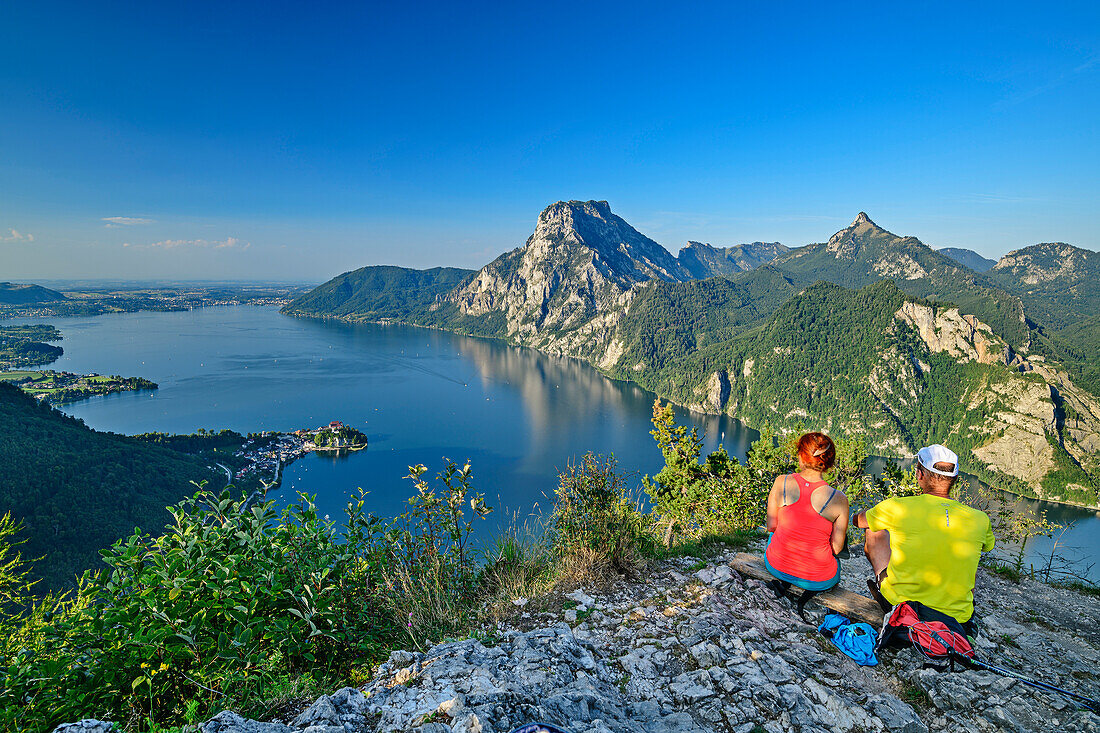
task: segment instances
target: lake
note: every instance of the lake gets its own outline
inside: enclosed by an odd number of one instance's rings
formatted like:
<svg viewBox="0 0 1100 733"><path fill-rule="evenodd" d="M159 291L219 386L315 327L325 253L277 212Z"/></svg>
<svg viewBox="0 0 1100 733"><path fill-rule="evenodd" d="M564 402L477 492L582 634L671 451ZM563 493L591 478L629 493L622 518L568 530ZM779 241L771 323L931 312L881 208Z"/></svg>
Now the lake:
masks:
<svg viewBox="0 0 1100 733"><path fill-rule="evenodd" d="M498 519L518 513L523 517L554 492L558 472L587 451L615 455L624 471L638 475L657 472L664 462L649 432L653 395L632 384L609 380L581 362L489 341L405 326L354 325L289 318L270 308L242 306L169 313L149 312L51 320L63 333L65 354L50 369L145 376L161 385L156 392L114 394L68 405L64 409L94 428L129 434L151 431L192 433L200 427L241 431L292 430L340 420L367 433L370 448L341 458L311 454L286 469L281 493L316 492L319 509L336 517L342 512L348 493L359 487L370 490L371 510L387 515L401 512L414 487L405 477L411 464L424 463L433 477L447 459L472 462L475 488L485 494ZM757 434L730 418L680 414L705 432L710 450L722 439L732 454L743 455Z"/></svg>
<svg viewBox="0 0 1100 733"><path fill-rule="evenodd" d="M348 494L360 487L369 491L369 510L388 516L401 513L413 488L406 476L410 465L424 463L433 477L448 459L472 463L474 485L496 509L486 527L490 532L548 506L561 470L588 451L613 455L635 483L661 469L662 457L649 432L654 395L632 384L608 379L578 360L554 357L493 341L404 326L354 325L289 318L270 307L237 306L164 313L152 312L18 321L54 323L62 332L65 354L50 369L147 377L161 385L158 391L95 398L63 408L93 428L129 434L152 431L189 433L201 428L230 428L243 433L270 430L288 431L340 420L369 435L369 448L341 458L311 454L286 469L280 495L284 500L300 490L316 495L320 513L340 517ZM1100 519L1090 511L1042 503L1053 519L1071 524L1063 538L1067 553L1085 558L1100 558ZM678 419L700 428L707 452L720 444L741 459L757 433L731 418L678 411ZM1037 541L1028 556L1038 565L1049 553L1049 541ZM1093 568L1090 577L1100 580L1100 569Z"/></svg>

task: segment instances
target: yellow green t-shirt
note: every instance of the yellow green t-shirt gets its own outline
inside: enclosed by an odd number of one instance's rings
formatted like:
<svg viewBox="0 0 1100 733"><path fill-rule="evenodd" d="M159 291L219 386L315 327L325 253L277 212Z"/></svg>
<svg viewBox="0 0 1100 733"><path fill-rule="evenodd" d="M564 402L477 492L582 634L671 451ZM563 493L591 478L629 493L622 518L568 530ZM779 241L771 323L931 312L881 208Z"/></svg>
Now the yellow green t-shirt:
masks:
<svg viewBox="0 0 1100 733"><path fill-rule="evenodd" d="M919 602L965 623L973 615L973 590L977 565L982 552L991 550L995 542L988 515L949 498L924 494L916 496L885 499L865 513L871 531L888 530L891 553L887 575L881 585L881 592L890 603L897 604L904 600Z"/></svg>

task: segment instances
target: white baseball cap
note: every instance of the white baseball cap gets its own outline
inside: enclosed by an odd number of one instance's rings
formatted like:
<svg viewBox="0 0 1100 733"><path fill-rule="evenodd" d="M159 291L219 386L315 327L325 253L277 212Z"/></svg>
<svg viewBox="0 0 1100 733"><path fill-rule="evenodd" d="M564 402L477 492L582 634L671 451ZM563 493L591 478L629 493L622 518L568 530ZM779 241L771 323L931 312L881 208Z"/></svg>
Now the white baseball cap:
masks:
<svg viewBox="0 0 1100 733"><path fill-rule="evenodd" d="M919 463L927 470L933 473L949 477L957 477L959 470L958 455L941 444L933 444L919 450L916 457ZM949 463L954 467L951 472L943 471L935 468L935 464L940 462Z"/></svg>

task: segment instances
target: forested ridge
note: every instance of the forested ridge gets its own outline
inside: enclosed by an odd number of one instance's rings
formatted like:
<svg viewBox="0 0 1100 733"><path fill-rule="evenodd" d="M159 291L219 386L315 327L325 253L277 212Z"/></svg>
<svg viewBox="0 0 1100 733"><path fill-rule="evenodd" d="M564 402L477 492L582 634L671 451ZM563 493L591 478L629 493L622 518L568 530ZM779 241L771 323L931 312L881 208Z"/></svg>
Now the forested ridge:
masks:
<svg viewBox="0 0 1100 733"><path fill-rule="evenodd" d="M224 484L225 475L211 471L203 460L168 448L124 436L91 430L80 421L38 402L12 385L0 382L0 467L0 506L24 523L24 556L44 559L34 565L43 580L41 589L69 587L80 572L99 563L98 551L137 528L157 533L171 518L165 508L196 491L191 482L209 481L212 488Z"/></svg>
<svg viewBox="0 0 1100 733"><path fill-rule="evenodd" d="M975 315L1015 347L1026 342L1029 333L1020 299L999 288L988 278L973 271L944 254L932 249L914 237L900 237L877 226L864 216L849 227L839 232L827 243L808 245L778 258L774 264L797 283L806 286L820 279L856 289L884 279L893 279L899 288L913 297L951 303L958 306L963 312Z"/></svg>
<svg viewBox="0 0 1100 733"><path fill-rule="evenodd" d="M37 285L6 282L0 282L0 304L11 305L20 305L67 300L65 296L60 292Z"/></svg>
<svg viewBox="0 0 1100 733"><path fill-rule="evenodd" d="M427 316L436 300L473 275L473 271L456 268L435 268L423 271L393 266L371 266L341 274L288 304L283 311L290 313L343 317L353 316L356 320L373 321L392 319L408 320Z"/></svg>

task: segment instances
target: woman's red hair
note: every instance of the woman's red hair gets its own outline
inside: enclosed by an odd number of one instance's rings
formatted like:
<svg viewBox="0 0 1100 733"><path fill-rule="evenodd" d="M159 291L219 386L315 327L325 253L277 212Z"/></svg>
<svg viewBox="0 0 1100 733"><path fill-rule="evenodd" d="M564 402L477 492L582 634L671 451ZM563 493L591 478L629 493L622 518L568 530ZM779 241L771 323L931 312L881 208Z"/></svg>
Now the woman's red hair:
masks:
<svg viewBox="0 0 1100 733"><path fill-rule="evenodd" d="M824 472L832 468L835 462L836 454L835 446L831 438L820 432L812 432L802 435L797 445L797 456L805 467Z"/></svg>

